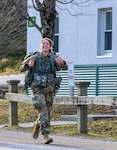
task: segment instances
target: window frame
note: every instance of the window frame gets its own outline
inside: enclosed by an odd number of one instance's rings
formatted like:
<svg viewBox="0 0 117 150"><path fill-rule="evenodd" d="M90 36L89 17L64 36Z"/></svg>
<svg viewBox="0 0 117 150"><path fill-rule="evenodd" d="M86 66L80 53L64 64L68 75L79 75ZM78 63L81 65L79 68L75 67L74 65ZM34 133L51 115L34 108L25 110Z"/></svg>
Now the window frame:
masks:
<svg viewBox="0 0 117 150"><path fill-rule="evenodd" d="M54 51L58 53L59 51L59 15L57 14L55 22L55 27L54 40ZM57 24L57 25L56 26L56 24ZM57 43L56 44L56 42L57 42Z"/></svg>
<svg viewBox="0 0 117 150"><path fill-rule="evenodd" d="M104 35L103 39L104 37L103 42L103 49L104 53L107 53L112 52L112 29L106 29L106 16L108 12L111 12L112 14L112 10L105 10L103 13L104 20L103 24L104 22L104 32L103 37ZM106 44L106 38L105 40L106 33L111 33L111 49L105 49L106 45L105 42ZM111 23L112 25L112 22Z"/></svg>
<svg viewBox="0 0 117 150"><path fill-rule="evenodd" d="M112 29L110 30L105 30L106 24L106 13L108 12L112 12L112 8L107 8L103 9L98 9L98 21L97 36L97 56L107 55L105 56L112 54L112 35L111 38L111 49L109 50L105 50L105 33L107 33L107 31L112 33ZM113 17L113 14L112 15Z"/></svg>

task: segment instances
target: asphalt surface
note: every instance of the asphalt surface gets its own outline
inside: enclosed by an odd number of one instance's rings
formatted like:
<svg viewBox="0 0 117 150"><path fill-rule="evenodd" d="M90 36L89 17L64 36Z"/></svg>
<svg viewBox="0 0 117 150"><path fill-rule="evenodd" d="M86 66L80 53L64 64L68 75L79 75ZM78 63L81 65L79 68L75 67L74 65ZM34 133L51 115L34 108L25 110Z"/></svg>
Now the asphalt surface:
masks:
<svg viewBox="0 0 117 150"><path fill-rule="evenodd" d="M24 85L24 82L25 74L12 74L10 75L4 75L0 76L0 86L6 85L8 80L20 80L20 84L19 82L20 85Z"/></svg>
<svg viewBox="0 0 117 150"><path fill-rule="evenodd" d="M13 131L6 130L3 128L1 128L0 131L0 150L33 150L37 149L42 150L77 150L75 149L80 150L117 150L117 141L112 141L101 139L89 138L78 136L77 137L73 136L65 136L50 134L50 138L51 136L53 139L53 143L49 144L50 145L43 144L43 136L41 135L40 134L37 140L36 138L36 140L32 138L32 134L31 133L17 130L11 130Z"/></svg>

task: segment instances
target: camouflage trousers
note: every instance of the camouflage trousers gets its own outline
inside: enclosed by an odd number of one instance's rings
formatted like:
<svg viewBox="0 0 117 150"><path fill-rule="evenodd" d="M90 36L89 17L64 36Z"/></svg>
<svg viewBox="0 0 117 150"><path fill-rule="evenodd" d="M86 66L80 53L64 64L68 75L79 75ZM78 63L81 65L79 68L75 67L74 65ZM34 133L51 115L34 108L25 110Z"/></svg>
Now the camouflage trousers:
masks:
<svg viewBox="0 0 117 150"><path fill-rule="evenodd" d="M50 130L50 112L51 112L54 99L54 92L53 87L49 87L51 86L44 88L36 88L38 87L33 88L33 93L34 97L32 99L33 106L38 110L38 117L36 121L36 125L38 123L40 127L40 131L43 136L45 133L49 134Z"/></svg>

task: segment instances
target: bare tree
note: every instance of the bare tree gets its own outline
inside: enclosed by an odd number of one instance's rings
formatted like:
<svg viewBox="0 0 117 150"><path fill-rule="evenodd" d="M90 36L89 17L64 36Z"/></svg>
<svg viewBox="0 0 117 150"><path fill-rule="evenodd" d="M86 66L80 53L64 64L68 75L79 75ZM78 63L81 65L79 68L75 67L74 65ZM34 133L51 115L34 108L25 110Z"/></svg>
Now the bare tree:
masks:
<svg viewBox="0 0 117 150"><path fill-rule="evenodd" d="M27 4L27 0L1 0L0 7L0 53L0 58L7 56L7 55L16 50L26 49L26 20L28 20L32 22L40 33L41 33L42 37L48 37L52 39L53 40L54 35L55 21L57 13L56 8L56 7L58 3L65 6L66 5L71 5L71 7L76 6L77 8L80 7L88 6L94 3L97 3L102 1L104 0L30 0L32 1L32 5L28 6ZM41 25L38 24L34 21L32 19L29 13L28 12L28 8L32 8L36 10L39 14ZM74 14L73 14L66 8L64 9L68 11L70 15L79 15L78 13ZM59 6L57 7L60 9L61 9Z"/></svg>
<svg viewBox="0 0 117 150"><path fill-rule="evenodd" d="M26 49L26 20L23 18L22 18L20 14L16 13L17 9L14 5L13 6L12 0L1 0L0 3L0 58L3 58L15 51L17 50ZM26 5L26 4L27 3L23 4Z"/></svg>
<svg viewBox="0 0 117 150"><path fill-rule="evenodd" d="M57 13L56 9L55 8L56 4L56 0L43 0L41 3L40 0L32 0L32 6L26 6L31 8L33 7L37 12L38 10L40 18L41 26L40 26L35 22L31 19L31 17L28 12L28 7L26 10L23 6L22 8L22 4L21 1L17 0L13 0L14 5L18 8L17 9L21 15L21 16L27 20L32 21L32 22L39 31L41 33L42 37L48 37L52 39L53 39L54 31L55 21Z"/></svg>
<svg viewBox="0 0 117 150"><path fill-rule="evenodd" d="M14 5L16 6L18 11L21 15L21 16L27 20L32 21L32 22L40 33L41 33L42 37L48 37L52 39L53 40L54 35L55 21L57 13L56 9L57 3L59 3L63 5L68 5L68 4L72 6L80 7L84 7L85 4L85 7L90 5L94 3L97 3L104 0L31 0L33 5L27 6L27 10L24 6L23 8L22 2L25 0L13 0ZM41 24L41 26L39 26L36 22L31 19L31 17L28 12L28 8L32 8L39 13L40 20ZM74 15L70 13L70 12L71 11L66 8L70 15ZM75 15L80 15L76 13ZM61 9L60 6L59 9Z"/></svg>

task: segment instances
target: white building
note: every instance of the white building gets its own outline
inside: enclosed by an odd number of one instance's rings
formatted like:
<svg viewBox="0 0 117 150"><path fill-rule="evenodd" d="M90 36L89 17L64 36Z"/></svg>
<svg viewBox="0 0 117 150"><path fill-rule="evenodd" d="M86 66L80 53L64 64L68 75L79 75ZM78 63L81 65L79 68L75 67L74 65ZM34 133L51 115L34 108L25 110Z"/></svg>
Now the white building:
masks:
<svg viewBox="0 0 117 150"><path fill-rule="evenodd" d="M69 4L69 5L61 5L57 3L57 7L59 22L58 26L60 31L56 35L59 39L59 44L58 49L60 56L64 58L68 62L74 62L75 66L75 81L86 81L90 82L90 86L88 89L88 95L117 95L117 87L114 85L117 80L117 50L116 46L117 38L117 0L91 0L86 3L81 3L85 0L80 0L78 7L74 4L74 5ZM39 46L41 37L39 33L35 27L28 27L27 38L27 52L39 49ZM61 94L68 95L69 89L67 82L67 73L60 73L64 76L62 85L60 90L58 94L61 95ZM36 21L40 24L38 13L33 10L30 10L30 14L32 17L36 17ZM27 1L31 4L31 0Z"/></svg>

